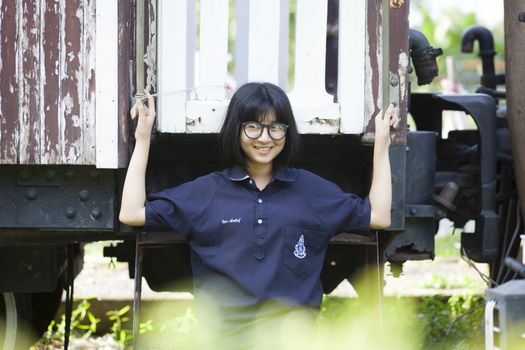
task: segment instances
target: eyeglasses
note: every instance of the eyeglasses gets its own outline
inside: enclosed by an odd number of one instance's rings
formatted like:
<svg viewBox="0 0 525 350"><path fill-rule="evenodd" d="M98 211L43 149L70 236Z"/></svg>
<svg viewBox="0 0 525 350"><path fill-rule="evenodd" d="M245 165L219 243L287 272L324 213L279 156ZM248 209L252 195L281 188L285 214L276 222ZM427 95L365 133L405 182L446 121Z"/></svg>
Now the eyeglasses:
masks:
<svg viewBox="0 0 525 350"><path fill-rule="evenodd" d="M246 136L251 139L257 139L262 135L264 128L267 128L269 136L274 140L279 140L283 139L286 135L287 129L288 129L288 125L281 123L275 122L268 124L264 124L253 121L249 121L251 122L246 122L242 124L243 129Z"/></svg>

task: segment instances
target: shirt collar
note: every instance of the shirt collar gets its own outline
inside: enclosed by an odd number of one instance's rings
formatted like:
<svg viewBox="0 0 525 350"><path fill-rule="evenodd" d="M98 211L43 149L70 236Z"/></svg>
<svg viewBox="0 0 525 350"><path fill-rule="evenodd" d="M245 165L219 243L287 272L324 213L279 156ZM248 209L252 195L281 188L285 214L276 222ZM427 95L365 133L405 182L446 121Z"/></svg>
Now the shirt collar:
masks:
<svg viewBox="0 0 525 350"><path fill-rule="evenodd" d="M292 168L284 167L279 167L276 171L272 179L272 180L278 180L282 182L296 182L296 177L295 173ZM238 182L248 179L250 177L246 170L238 165L226 170L226 175L230 180Z"/></svg>
<svg viewBox="0 0 525 350"><path fill-rule="evenodd" d="M227 169L226 174L229 179L233 181L241 181L245 180L249 178L249 174L247 173L245 169L239 166L234 166L233 168Z"/></svg>
<svg viewBox="0 0 525 350"><path fill-rule="evenodd" d="M284 182L295 182L297 177L295 170L288 167L286 167L282 166L284 167L279 167L276 171L273 177L274 180L278 180Z"/></svg>

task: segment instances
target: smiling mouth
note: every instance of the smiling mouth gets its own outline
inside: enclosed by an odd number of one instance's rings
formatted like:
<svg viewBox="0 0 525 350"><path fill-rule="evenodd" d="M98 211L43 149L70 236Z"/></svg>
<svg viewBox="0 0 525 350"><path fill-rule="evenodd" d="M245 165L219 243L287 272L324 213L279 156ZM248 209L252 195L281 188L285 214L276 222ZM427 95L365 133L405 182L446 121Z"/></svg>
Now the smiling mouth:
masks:
<svg viewBox="0 0 525 350"><path fill-rule="evenodd" d="M262 147L258 146L254 146L254 148L256 148L258 150L263 151L267 151L271 150L272 147L268 146Z"/></svg>

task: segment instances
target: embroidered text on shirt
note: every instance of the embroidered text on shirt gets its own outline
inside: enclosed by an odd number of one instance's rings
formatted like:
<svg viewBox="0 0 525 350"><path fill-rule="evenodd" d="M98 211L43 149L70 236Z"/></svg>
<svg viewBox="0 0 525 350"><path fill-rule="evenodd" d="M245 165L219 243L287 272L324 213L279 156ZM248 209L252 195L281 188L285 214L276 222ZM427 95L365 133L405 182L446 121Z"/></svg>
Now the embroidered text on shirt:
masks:
<svg viewBox="0 0 525 350"><path fill-rule="evenodd" d="M228 219L222 219L222 224L235 223L241 223L241 218L232 218Z"/></svg>
<svg viewBox="0 0 525 350"><path fill-rule="evenodd" d="M302 259L306 257L306 248L304 244L304 237L305 236L301 235L298 242L295 246L294 254L297 258Z"/></svg>

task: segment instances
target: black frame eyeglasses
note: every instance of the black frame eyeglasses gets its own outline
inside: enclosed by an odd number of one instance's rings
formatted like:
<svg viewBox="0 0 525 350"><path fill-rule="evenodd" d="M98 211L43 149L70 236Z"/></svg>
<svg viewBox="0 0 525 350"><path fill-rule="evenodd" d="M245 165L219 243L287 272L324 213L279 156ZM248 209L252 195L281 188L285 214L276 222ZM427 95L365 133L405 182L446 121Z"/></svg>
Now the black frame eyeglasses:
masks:
<svg viewBox="0 0 525 350"><path fill-rule="evenodd" d="M266 128L271 139L276 141L281 140L286 136L287 130L289 126L285 124L277 122L273 122L269 124L263 124L259 122L251 121L242 123L243 132L247 137L251 139L255 139L259 138L262 134L264 129Z"/></svg>

